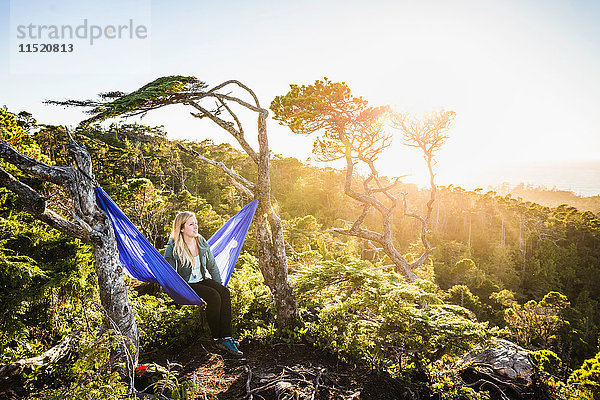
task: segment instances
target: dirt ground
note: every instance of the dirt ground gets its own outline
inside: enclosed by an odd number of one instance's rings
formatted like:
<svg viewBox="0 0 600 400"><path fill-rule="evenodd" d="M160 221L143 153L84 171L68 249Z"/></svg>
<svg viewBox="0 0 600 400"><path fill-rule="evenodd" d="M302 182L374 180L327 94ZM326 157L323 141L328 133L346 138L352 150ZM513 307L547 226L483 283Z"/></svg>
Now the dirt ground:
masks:
<svg viewBox="0 0 600 400"><path fill-rule="evenodd" d="M221 400L238 399L264 400L277 399L344 399L380 400L405 399L430 399L430 395L425 387L407 384L371 370L358 369L325 352L319 350L310 345L280 343L267 345L256 342L241 342L240 348L244 353L244 357L233 357L218 351L208 343L200 343L179 351L141 355L141 363L153 362L166 366L167 361L181 364L183 368L181 375L188 379L194 379L200 389L196 399L217 399Z"/></svg>

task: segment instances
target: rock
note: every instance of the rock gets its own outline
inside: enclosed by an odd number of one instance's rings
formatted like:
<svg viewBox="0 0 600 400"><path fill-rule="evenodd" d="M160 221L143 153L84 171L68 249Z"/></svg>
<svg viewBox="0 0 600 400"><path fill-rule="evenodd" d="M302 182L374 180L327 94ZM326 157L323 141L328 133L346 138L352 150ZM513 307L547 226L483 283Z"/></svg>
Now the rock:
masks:
<svg viewBox="0 0 600 400"><path fill-rule="evenodd" d="M519 346L507 340L499 340L498 344L496 347L468 353L463 359L463 364L471 364L479 366L492 372L497 375L512 381L520 381L529 386L532 382L532 376L537 372L537 368L531 359L527 351Z"/></svg>
<svg viewBox="0 0 600 400"><path fill-rule="evenodd" d="M490 392L492 399L539 399L550 398L547 389L539 383L539 370L530 357L528 351L507 340L498 340L495 347L470 352L458 363L459 373L466 385L478 391L483 390Z"/></svg>

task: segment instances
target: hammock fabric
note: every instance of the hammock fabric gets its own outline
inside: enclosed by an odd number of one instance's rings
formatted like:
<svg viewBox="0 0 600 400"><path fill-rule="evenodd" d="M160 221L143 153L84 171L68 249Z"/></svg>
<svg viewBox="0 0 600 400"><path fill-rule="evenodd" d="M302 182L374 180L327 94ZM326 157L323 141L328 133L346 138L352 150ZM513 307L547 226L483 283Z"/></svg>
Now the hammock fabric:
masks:
<svg viewBox="0 0 600 400"><path fill-rule="evenodd" d="M204 302L139 231L101 187L96 187L95 191L97 203L106 213L111 221L114 229L118 248L120 261L129 275L138 280L145 282L159 283L168 295L179 304L204 304ZM239 255L250 225L258 204L258 200L254 200L248 204L234 216L230 219L207 241L210 245L224 285L228 283Z"/></svg>

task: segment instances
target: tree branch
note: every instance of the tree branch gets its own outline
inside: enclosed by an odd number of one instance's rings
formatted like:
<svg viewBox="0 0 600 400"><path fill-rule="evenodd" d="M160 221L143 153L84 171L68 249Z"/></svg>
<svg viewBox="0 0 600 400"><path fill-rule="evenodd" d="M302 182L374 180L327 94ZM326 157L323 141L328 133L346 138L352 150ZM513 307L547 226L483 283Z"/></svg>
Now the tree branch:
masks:
<svg viewBox="0 0 600 400"><path fill-rule="evenodd" d="M73 177L71 171L73 167L65 167L51 166L34 159L18 152L6 141L0 141L0 158L4 159L8 162L14 165L21 170L48 181L64 186L65 181L70 181Z"/></svg>
<svg viewBox="0 0 600 400"><path fill-rule="evenodd" d="M188 104L200 111L201 115L209 118L219 126L231 134L238 142L255 163L259 164L259 156L246 140L243 136L242 132L240 132L234 128L233 123L224 120L218 117L198 104L194 102L187 103ZM197 114L191 114L197 117Z"/></svg>
<svg viewBox="0 0 600 400"><path fill-rule="evenodd" d="M8 364L0 365L0 377L4 379L8 377L16 375L22 372L27 367L31 367L35 368L52 364L64 357L69 353L71 346L71 341L73 337L78 335L79 331L76 331L66 336L56 345L38 356L26 359L24 359Z"/></svg>
<svg viewBox="0 0 600 400"><path fill-rule="evenodd" d="M42 196L37 192L27 185L21 182L4 170L0 168L0 186L4 187L18 195L28 213L40 220L46 223L52 227L68 235L78 238L83 241L90 243L89 232L79 225L67 220L51 210L46 209L46 198Z"/></svg>
<svg viewBox="0 0 600 400"><path fill-rule="evenodd" d="M359 193L352 188L352 184L354 164L351 153L351 145L348 141L344 141L345 149L345 155L347 167L346 172L344 190L345 194L354 199L363 203L369 204L379 211L383 215L387 215L389 211L377 198L368 194Z"/></svg>
<svg viewBox="0 0 600 400"><path fill-rule="evenodd" d="M245 136L243 127L240 121L237 116L225 102L220 98L218 99L220 103L229 113L237 124L238 130L240 136L243 137Z"/></svg>
<svg viewBox="0 0 600 400"><path fill-rule="evenodd" d="M430 208L433 203L430 201L428 204L428 213L426 218L411 212L408 212L407 198L407 194L403 192L403 199L404 215L413 218L417 219L421 224L421 228L420 237L424 247L424 251L419 258L410 264L411 268L414 268L422 265L434 249L431 246L427 238L429 221L431 212Z"/></svg>
<svg viewBox="0 0 600 400"><path fill-rule="evenodd" d="M385 243L385 239L383 235L379 233L362 228L353 229L353 228L348 229L340 228L331 228L323 232L333 232L345 235L352 236L356 236L365 239L377 242L383 244Z"/></svg>
<svg viewBox="0 0 600 400"><path fill-rule="evenodd" d="M263 110L259 107L257 107L250 104L236 97L227 95L225 94L216 93L212 95L222 101L223 100L227 100L235 102L255 112L260 112Z"/></svg>
<svg viewBox="0 0 600 400"><path fill-rule="evenodd" d="M230 169L221 162L217 162L202 155L198 152L190 147L186 148L181 143L177 143L177 146L183 151L193 155L199 159L212 165L220 169L229 176L233 183L251 198L255 197L253 192L257 186L253 183Z"/></svg>
<svg viewBox="0 0 600 400"><path fill-rule="evenodd" d="M363 210L359 217L357 219L352 225L351 230L355 230L358 229L368 214L372 206L369 204L364 204L363 206Z"/></svg>
<svg viewBox="0 0 600 400"><path fill-rule="evenodd" d="M235 102L256 112L262 112L262 108L261 108L259 103L258 98L254 92L248 87L240 82L236 80L229 80L224 82L209 90L206 94L214 94ZM256 106L253 106L248 103L243 101L238 98L228 96L220 94L215 94L214 92L230 84L233 84L238 86L247 91L253 98L255 102Z"/></svg>

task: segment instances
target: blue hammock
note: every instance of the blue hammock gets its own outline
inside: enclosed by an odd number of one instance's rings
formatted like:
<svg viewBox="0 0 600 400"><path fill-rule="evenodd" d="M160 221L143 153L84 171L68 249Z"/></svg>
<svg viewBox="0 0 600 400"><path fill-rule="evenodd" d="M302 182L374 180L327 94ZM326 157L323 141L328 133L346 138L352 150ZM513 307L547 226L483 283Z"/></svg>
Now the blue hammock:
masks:
<svg viewBox="0 0 600 400"><path fill-rule="evenodd" d="M95 191L97 203L106 213L111 221L114 229L119 253L119 258L127 273L136 279L145 282L159 283L168 295L179 304L204 304L204 302L139 231L101 187L97 187ZM230 219L207 241L210 245L224 285L228 283L239 255L250 225L258 204L258 200L254 200L248 204L234 216Z"/></svg>

